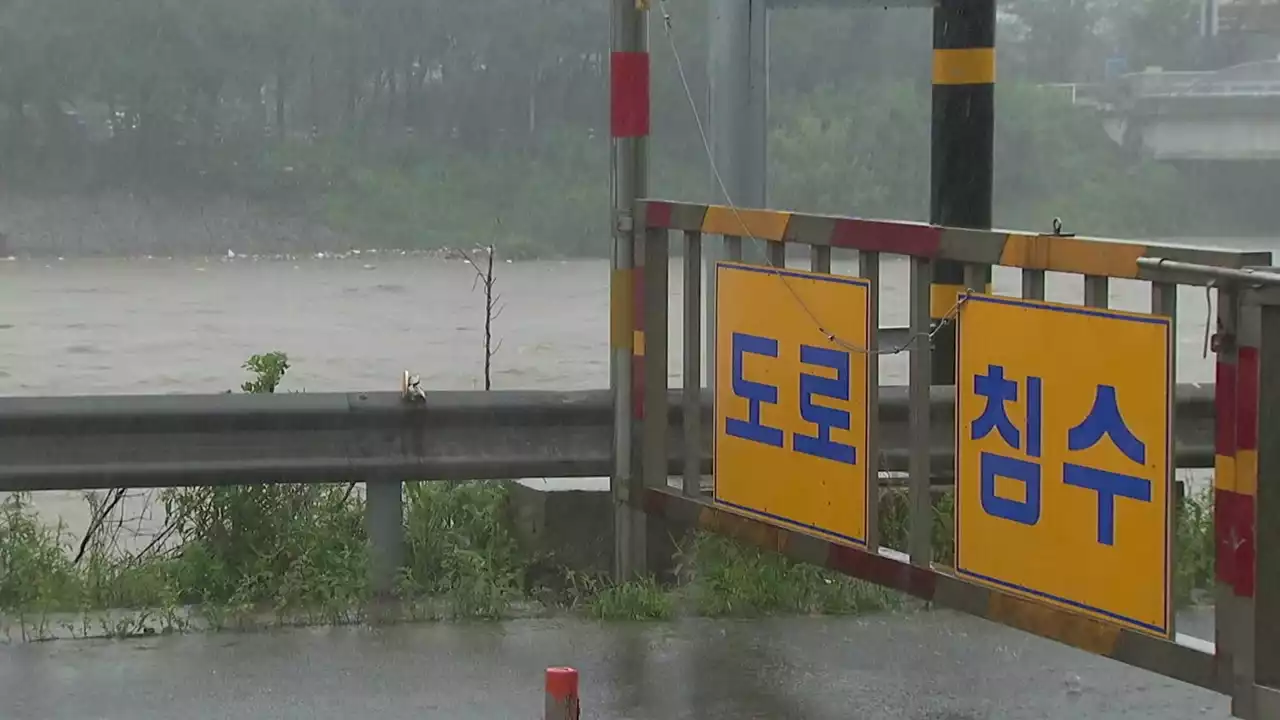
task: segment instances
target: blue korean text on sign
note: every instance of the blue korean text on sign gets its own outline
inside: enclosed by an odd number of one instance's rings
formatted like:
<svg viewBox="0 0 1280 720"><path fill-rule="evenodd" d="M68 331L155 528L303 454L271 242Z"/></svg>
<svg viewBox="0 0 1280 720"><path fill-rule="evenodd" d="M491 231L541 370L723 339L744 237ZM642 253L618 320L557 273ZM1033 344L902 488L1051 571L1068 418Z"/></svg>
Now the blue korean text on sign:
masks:
<svg viewBox="0 0 1280 720"><path fill-rule="evenodd" d="M715 477L716 501L735 510L854 544L865 544L867 473L864 455L868 423L866 354L856 351L869 343L868 283L862 279L728 263L717 264ZM810 314L821 317L821 329Z"/></svg>
<svg viewBox="0 0 1280 720"><path fill-rule="evenodd" d="M970 294L962 309L957 357L957 478L956 567L961 576L1165 638L1170 633L1170 463L1172 404L1170 322L1164 317Z"/></svg>

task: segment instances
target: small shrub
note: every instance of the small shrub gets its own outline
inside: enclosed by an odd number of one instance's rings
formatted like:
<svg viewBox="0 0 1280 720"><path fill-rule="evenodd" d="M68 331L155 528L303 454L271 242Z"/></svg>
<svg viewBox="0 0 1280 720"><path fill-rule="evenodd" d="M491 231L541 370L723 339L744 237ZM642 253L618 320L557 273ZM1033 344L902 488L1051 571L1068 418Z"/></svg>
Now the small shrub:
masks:
<svg viewBox="0 0 1280 720"><path fill-rule="evenodd" d="M31 504L29 493L15 493L0 501L0 608L30 611L55 610L65 606L77 593L77 578L64 546L62 526L50 528L41 524Z"/></svg>
<svg viewBox="0 0 1280 720"><path fill-rule="evenodd" d="M413 483L406 486L407 562L401 585L404 594L449 597L455 615L466 617L499 617L511 601L522 594L523 561L515 541L504 522L507 493L505 485L497 482L473 481L454 485L428 482Z"/></svg>
<svg viewBox="0 0 1280 720"><path fill-rule="evenodd" d="M1174 598L1177 606L1183 607L1195 601L1197 592L1211 588L1214 580L1215 547L1213 533L1213 494L1211 488L1206 488L1199 492L1186 495L1177 508L1175 544L1177 552L1175 560L1174 585Z"/></svg>
<svg viewBox="0 0 1280 720"><path fill-rule="evenodd" d="M652 577L620 583L604 583L588 602L586 608L589 616L602 620L663 620L671 618L674 614L674 602L671 594L660 586Z"/></svg>

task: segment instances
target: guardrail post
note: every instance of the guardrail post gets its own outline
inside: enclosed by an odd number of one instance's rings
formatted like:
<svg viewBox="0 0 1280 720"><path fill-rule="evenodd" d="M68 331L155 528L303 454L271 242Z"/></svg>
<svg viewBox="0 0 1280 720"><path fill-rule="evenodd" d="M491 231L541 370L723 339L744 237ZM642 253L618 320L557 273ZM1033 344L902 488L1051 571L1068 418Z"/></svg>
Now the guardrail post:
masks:
<svg viewBox="0 0 1280 720"><path fill-rule="evenodd" d="M707 129L714 165L718 173L713 173L711 196L715 203L750 208L767 208L767 175L768 97L767 32L768 4L765 0L711 0L707 3L708 19L707 51L708 103ZM715 263L721 260L742 261L742 237L722 236L705 241L704 291L706 298L703 328L705 347L710 351L716 346L715 313L717 293ZM707 387L715 387L715 361L709 360L704 368Z"/></svg>
<svg viewBox="0 0 1280 720"><path fill-rule="evenodd" d="M1178 285L1171 283L1153 283L1151 290L1151 313L1169 318L1172 331L1176 337L1179 316L1178 309ZM1185 499L1184 484L1176 479L1169 491L1174 495L1168 507L1168 525L1171 529L1169 567L1177 567L1179 553L1183 551L1178 545L1178 522L1184 510ZM1171 471L1171 480L1177 471L1177 361L1176 345L1169 357L1169 391L1173 397L1170 405L1172 434L1172 441L1168 444L1166 460ZM1166 602L1170 608L1175 608L1169 618L1170 632L1176 634L1178 625L1172 582L1167 591ZM1088 292L1086 284L1086 301Z"/></svg>
<svg viewBox="0 0 1280 720"><path fill-rule="evenodd" d="M934 10L930 223L963 228L990 229L992 221L996 0L940 0ZM947 314L966 285L963 265L952 261L939 261L934 264L930 314L936 323ZM956 338L955 322L935 333L932 372L933 385L954 385ZM983 288L971 288L981 292L991 281L990 266L983 267Z"/></svg>
<svg viewBox="0 0 1280 720"><path fill-rule="evenodd" d="M1214 513L1215 557L1215 653L1220 681L1224 688L1234 689L1233 655L1235 635L1230 605L1232 596L1231 582L1233 559L1227 521L1230 504L1228 494L1234 491L1235 459L1235 389L1237 374L1236 334L1238 322L1238 295L1233 287L1223 286L1218 288L1215 332L1213 336L1213 348L1215 355Z"/></svg>
<svg viewBox="0 0 1280 720"><path fill-rule="evenodd" d="M1256 581L1254 614L1254 655L1255 711L1261 720L1277 720L1280 716L1280 293L1273 289L1258 291L1260 318L1257 407L1258 411L1257 441L1256 552L1254 575Z"/></svg>
<svg viewBox="0 0 1280 720"><path fill-rule="evenodd" d="M404 539L403 486L400 480L377 479L366 482L365 522L369 540L369 552L370 584L375 598L388 599L395 593L397 581L404 564Z"/></svg>
<svg viewBox="0 0 1280 720"><path fill-rule="evenodd" d="M1216 347L1218 354L1215 390L1216 406L1214 527L1216 552L1217 595L1215 605L1215 642L1224 688L1232 696L1232 714L1244 718L1254 718L1254 630L1255 492L1257 484L1258 336L1260 329L1257 307L1249 308L1237 287L1219 289Z"/></svg>
<svg viewBox="0 0 1280 720"><path fill-rule="evenodd" d="M868 414L867 443L864 455L867 463L866 514L865 540L867 552L877 553L880 546L880 533L879 520L881 496L881 483L880 478L882 445L880 440L879 397L879 350L882 346L879 324L879 298L881 273L880 256L879 252L859 251L859 273L870 285L867 295L869 324L867 351L870 355L867 365L867 402L872 411ZM830 273L830 249L820 253L815 247L813 269Z"/></svg>
<svg viewBox="0 0 1280 720"><path fill-rule="evenodd" d="M642 514L640 522L646 524L644 545L635 549L643 555L642 573L649 574L665 572L671 565L675 550L660 521L644 514L643 500L646 489L667 489L669 467L667 445L669 418L668 393L669 386L668 375L669 231L665 229L646 230L643 240L643 320L645 352L641 383L642 411L639 421L640 472L633 495L636 511Z"/></svg>
<svg viewBox="0 0 1280 720"><path fill-rule="evenodd" d="M932 264L928 258L911 257L909 310L912 340L910 350L909 377L909 460L908 465L910 514L908 548L911 563L918 567L929 568L932 562L932 522L933 518L931 486L931 402L930 385L931 349L927 338L930 325L930 288L929 281Z"/></svg>
<svg viewBox="0 0 1280 720"><path fill-rule="evenodd" d="M580 716L579 683L579 675L576 669L565 667L554 667L546 669L544 720L578 720Z"/></svg>
<svg viewBox="0 0 1280 720"><path fill-rule="evenodd" d="M700 232L685 232L684 237L684 266L683 270L684 298L682 414L684 446L682 491L687 497L698 497L701 492L703 444L701 423L702 391L701 373L702 357L702 237ZM708 356L714 358L714 348Z"/></svg>

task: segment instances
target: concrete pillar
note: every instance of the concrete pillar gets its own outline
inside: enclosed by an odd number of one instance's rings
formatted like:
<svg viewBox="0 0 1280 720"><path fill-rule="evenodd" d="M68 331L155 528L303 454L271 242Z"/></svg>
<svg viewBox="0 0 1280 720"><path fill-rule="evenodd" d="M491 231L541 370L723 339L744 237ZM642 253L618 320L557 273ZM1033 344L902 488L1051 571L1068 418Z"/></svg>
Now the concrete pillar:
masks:
<svg viewBox="0 0 1280 720"><path fill-rule="evenodd" d="M398 577L404 565L404 537L403 486L399 480L380 480L369 481L366 485L366 499L365 516L370 548L369 568L371 588L376 599L390 599L394 594Z"/></svg>
<svg viewBox="0 0 1280 720"><path fill-rule="evenodd" d="M728 204L730 200L738 207L767 207L768 65L768 11L766 0L709 0L709 103L707 128L714 162L719 171L719 179L709 170L713 204ZM706 361L704 373L708 387L714 387L715 309L716 291L714 264L719 259L742 259L741 240L704 238L706 311L705 332ZM763 261L761 247L749 249L755 262Z"/></svg>

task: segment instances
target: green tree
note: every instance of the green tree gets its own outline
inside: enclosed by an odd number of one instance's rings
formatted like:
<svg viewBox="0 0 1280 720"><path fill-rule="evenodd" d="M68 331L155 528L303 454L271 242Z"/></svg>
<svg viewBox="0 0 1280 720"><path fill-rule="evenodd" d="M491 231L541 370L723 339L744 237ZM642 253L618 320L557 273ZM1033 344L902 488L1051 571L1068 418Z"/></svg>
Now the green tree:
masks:
<svg viewBox="0 0 1280 720"><path fill-rule="evenodd" d="M454 2L418 0L0 0L0 178L11 192L132 186L149 193L231 194L314 217L365 246L429 248L495 242L508 257L529 253L605 254L608 249L608 7L584 0ZM771 23L771 189L775 204L805 209L924 220L928 203L931 15L927 10L817 8L774 12ZM1184 65L1194 59L1178 48L1194 35L1194 0L1009 0L1002 5L996 216L1041 228L1054 214L1066 215L1094 231L1155 232L1189 205L1178 175L1122 156L1095 119L1021 84L1078 80L1099 72L1098 53L1124 47L1138 64ZM708 159L689 99L706 120L706 0L666 3L689 88L682 86L657 3L652 18L653 193L697 200L712 198ZM491 237L495 217L503 217L503 236ZM74 109L88 133L67 119Z"/></svg>
<svg viewBox="0 0 1280 720"><path fill-rule="evenodd" d="M1039 82L1074 82L1082 80L1092 69L1086 65L1096 59L1097 36L1095 32L1100 20L1100 9L1096 0L1008 0L1002 5L1009 18L1001 42L1008 40L1018 64L1017 72L1024 77Z"/></svg>
<svg viewBox="0 0 1280 720"><path fill-rule="evenodd" d="M1131 7L1121 26L1122 40L1129 53L1131 66L1138 69L1154 66L1170 70L1198 69L1201 55L1199 41L1202 5L1202 0L1142 0Z"/></svg>

